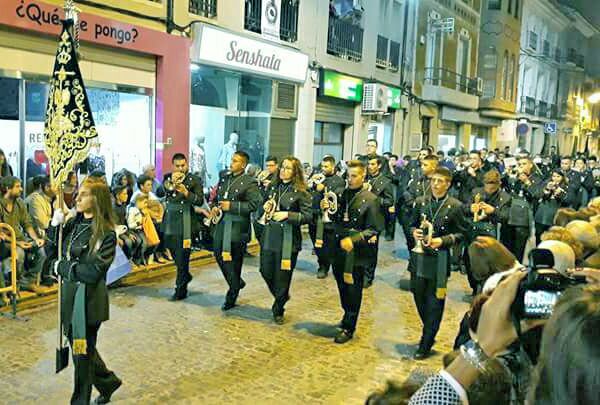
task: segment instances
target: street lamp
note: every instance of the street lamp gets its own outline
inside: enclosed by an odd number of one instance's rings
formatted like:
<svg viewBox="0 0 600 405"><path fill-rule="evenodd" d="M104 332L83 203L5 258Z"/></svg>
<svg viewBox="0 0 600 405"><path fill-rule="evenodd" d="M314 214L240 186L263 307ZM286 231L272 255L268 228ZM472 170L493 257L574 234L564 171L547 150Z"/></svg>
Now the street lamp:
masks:
<svg viewBox="0 0 600 405"><path fill-rule="evenodd" d="M592 104L595 104L599 102L600 100L600 91L599 91L592 94L588 97L588 102Z"/></svg>

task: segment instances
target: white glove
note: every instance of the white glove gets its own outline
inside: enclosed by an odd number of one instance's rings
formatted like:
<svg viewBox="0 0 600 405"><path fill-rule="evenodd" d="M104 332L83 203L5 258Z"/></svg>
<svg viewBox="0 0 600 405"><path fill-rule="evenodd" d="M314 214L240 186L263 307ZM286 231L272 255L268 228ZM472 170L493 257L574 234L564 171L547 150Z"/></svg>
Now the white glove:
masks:
<svg viewBox="0 0 600 405"><path fill-rule="evenodd" d="M57 208L54 212L51 222L52 227L56 227L62 224L64 224L65 220L65 216L62 210Z"/></svg>

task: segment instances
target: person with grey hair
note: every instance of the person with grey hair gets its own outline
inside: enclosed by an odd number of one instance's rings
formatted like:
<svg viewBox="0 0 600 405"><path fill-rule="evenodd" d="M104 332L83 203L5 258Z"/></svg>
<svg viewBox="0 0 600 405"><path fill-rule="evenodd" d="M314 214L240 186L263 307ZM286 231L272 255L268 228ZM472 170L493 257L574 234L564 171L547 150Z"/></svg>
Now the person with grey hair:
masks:
<svg viewBox="0 0 600 405"><path fill-rule="evenodd" d="M142 174L147 176L152 179L152 191L157 197L161 198L165 197L165 191L160 181L156 177L156 167L152 164L148 164L142 167Z"/></svg>

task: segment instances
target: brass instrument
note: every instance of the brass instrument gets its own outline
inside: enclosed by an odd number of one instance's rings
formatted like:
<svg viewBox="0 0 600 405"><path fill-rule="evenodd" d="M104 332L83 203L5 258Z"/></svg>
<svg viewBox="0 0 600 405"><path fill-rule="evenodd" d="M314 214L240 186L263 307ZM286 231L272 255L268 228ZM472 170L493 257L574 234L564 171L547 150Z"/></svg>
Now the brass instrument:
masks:
<svg viewBox="0 0 600 405"><path fill-rule="evenodd" d="M262 170L257 173L256 178L259 183L259 184L263 184L266 181L270 174L268 170Z"/></svg>
<svg viewBox="0 0 600 405"><path fill-rule="evenodd" d="M175 172L173 173L172 173L171 177L165 180L163 185L166 191L170 192L174 192L176 189L178 185L182 184L185 179L186 175L186 173L180 172Z"/></svg>
<svg viewBox="0 0 600 405"><path fill-rule="evenodd" d="M419 229L423 230L423 234L424 240L416 240L416 246L412 250L413 253L422 254L424 253L423 247L429 246L433 237L433 224L428 221L426 215L422 213L421 225L420 223Z"/></svg>
<svg viewBox="0 0 600 405"><path fill-rule="evenodd" d="M473 222L477 222L485 218L486 215L484 210L479 208L479 205L478 208L474 214L473 212ZM474 196L474 204L480 204L481 200L481 196L479 193Z"/></svg>
<svg viewBox="0 0 600 405"><path fill-rule="evenodd" d="M321 184L325 181L326 177L323 173L317 173L310 177L307 183L308 188L311 189L315 186Z"/></svg>
<svg viewBox="0 0 600 405"><path fill-rule="evenodd" d="M329 216L335 214L338 209L338 205L337 196L334 192L325 190L324 197L328 203L328 208L323 211L323 223L330 223L332 222Z"/></svg>
<svg viewBox="0 0 600 405"><path fill-rule="evenodd" d="M372 187L371 183L367 182L363 183L363 190L370 191L371 191Z"/></svg>
<svg viewBox="0 0 600 405"><path fill-rule="evenodd" d="M220 208L215 212L217 213L213 215L211 210L211 216L204 218L203 222L205 226L209 227L209 226L213 225L217 225L219 223L223 216L223 212Z"/></svg>
<svg viewBox="0 0 600 405"><path fill-rule="evenodd" d="M264 225L271 220L277 208L277 202L276 202L274 197L272 195L265 203L263 207L264 208L264 212L260 219L258 221L259 224Z"/></svg>

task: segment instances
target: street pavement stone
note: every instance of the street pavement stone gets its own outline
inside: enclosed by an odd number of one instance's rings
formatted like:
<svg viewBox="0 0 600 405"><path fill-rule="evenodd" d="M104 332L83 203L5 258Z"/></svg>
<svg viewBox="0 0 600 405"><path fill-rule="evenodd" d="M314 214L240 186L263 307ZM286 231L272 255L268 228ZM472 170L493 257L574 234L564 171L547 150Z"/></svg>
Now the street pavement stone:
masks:
<svg viewBox="0 0 600 405"><path fill-rule="evenodd" d="M270 310L272 299L258 271L258 258L246 258L243 275L247 283L238 300L239 306L225 313L220 310L226 290L226 284L216 264L192 269L195 278L190 285L191 296L184 301L174 303L166 301L172 292L173 277L143 284L111 290L111 318L100 330L98 348L106 363L125 382L112 399L115 404L361 404L370 393L384 386L387 380L404 380L414 369L439 370L442 355L451 350L460 320L469 306L461 300L469 289L464 275L452 273L444 317L433 357L423 361L414 361L411 356L420 337L421 326L411 294L398 288L398 280L407 278L406 261L394 253L402 249L401 242L382 242L375 284L364 292L363 306L354 340L344 345L334 344L335 326L342 316L336 285L331 273L324 281L316 278L316 257L311 254L311 247L306 242L294 273L289 302L286 307L286 322L281 327L273 323ZM53 373L56 330L55 306L31 313L27 322L0 320L0 347L3 375L0 379L0 404L67 404L72 388L72 366L58 375Z"/></svg>

